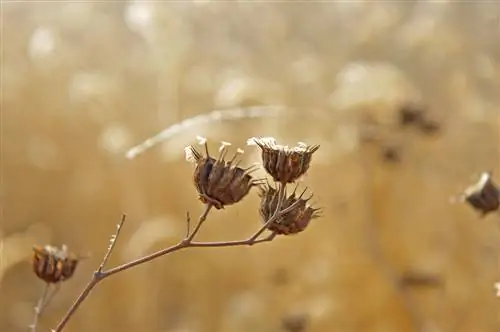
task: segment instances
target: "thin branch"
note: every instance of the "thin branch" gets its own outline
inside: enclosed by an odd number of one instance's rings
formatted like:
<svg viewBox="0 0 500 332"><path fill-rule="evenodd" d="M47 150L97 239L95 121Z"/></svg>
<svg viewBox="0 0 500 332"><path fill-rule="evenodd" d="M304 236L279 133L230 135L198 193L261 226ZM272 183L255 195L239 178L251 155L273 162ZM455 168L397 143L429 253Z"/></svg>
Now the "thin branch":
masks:
<svg viewBox="0 0 500 332"><path fill-rule="evenodd" d="M103 279L103 271L104 267L108 260L111 254L114 249L116 242L126 218L126 214L123 214L120 222L117 226L117 230L111 237L107 252L105 254L101 263L98 268L94 273L92 278L89 282L85 288L75 301L68 311L61 320L54 331L58 332L62 330L70 319L98 282Z"/></svg>
<svg viewBox="0 0 500 332"><path fill-rule="evenodd" d="M275 213L261 228L248 238L244 240L234 241L210 242L197 242L193 241L207 218L208 215L212 208L212 204L206 204L205 209L199 218L194 230L178 243L172 246L110 269L104 271L104 266L112 251L120 230L125 218L122 216L122 221L117 229L117 231L113 236L108 249L100 266L94 273L92 278L53 331L54 332L61 332L74 314L96 285L104 279L118 273L148 262L160 257L183 249L201 247L221 247L250 246L259 243L272 241L277 235L273 233L259 240L259 237L266 229L268 225L295 207L294 205ZM187 223L190 223L189 213Z"/></svg>
<svg viewBox="0 0 500 332"><path fill-rule="evenodd" d="M109 246L107 251L97 271L97 272L102 273L103 270L115 246L122 227L124 223L126 218L126 214L122 214L122 217L120 222L117 226L117 230L116 230L115 234L113 234L110 240Z"/></svg>
<svg viewBox="0 0 500 332"><path fill-rule="evenodd" d="M37 327L39 318L42 312L44 306L46 302L46 300L50 286L50 283L45 283L42 293L35 308L34 309L34 316L32 324L29 327L31 332L36 332Z"/></svg>
<svg viewBox="0 0 500 332"><path fill-rule="evenodd" d="M184 238L188 238L190 236L191 226L191 220L189 212L187 212L186 215L186 226L187 228L186 233L186 237Z"/></svg>

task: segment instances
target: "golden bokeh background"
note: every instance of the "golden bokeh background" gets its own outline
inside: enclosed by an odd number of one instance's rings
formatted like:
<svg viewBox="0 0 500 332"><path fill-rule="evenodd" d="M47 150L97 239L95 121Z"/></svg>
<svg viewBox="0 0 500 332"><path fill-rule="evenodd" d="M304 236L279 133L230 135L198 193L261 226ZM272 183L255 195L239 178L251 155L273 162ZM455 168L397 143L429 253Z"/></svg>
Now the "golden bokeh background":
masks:
<svg viewBox="0 0 500 332"><path fill-rule="evenodd" d="M259 151L244 144L251 136L273 136L287 145L300 141L321 145L301 186L308 185L324 214L303 233L253 247L188 249L114 276L98 285L64 330L70 332L194 331L253 332L294 331L283 323L306 318L305 331L352 331L397 332L414 331L415 321L427 332L484 332L500 330L500 303L493 284L500 279L500 216L497 212L482 219L467 205L456 203L457 195L487 169L500 181L499 146L500 116L500 2L491 1L375 1L287 2L217 1L44 1L2 2L1 106L2 208L0 231L0 331L27 331L44 284L33 275L30 263L32 244L67 244L72 251L91 256L80 264L73 279L66 281L39 321L38 332L52 329L85 285L103 255L122 212L129 216L109 265L114 266L172 244L184 237L186 210L193 216L203 211L191 181L192 166L184 161L183 146L195 143L197 135L206 136L214 153L222 139L246 150L245 163L259 162ZM281 105L287 110L279 116L205 123L186 127L180 133L131 160L125 158L126 150L171 125L198 114L253 105ZM258 198L255 191L240 204L211 213L199 240L233 240L246 238L259 227ZM399 108L406 103L424 104L441 129L432 136L398 125ZM440 285L396 284L400 276L429 276ZM401 161L387 163L380 155L386 147L397 147ZM380 144L363 144L368 118Z"/></svg>

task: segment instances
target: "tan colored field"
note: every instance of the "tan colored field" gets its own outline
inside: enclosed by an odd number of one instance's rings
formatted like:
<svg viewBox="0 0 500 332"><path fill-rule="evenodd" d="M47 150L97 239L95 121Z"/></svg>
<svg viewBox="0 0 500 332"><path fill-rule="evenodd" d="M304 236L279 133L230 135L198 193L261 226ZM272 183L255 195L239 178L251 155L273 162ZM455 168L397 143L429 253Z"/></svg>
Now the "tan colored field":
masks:
<svg viewBox="0 0 500 332"><path fill-rule="evenodd" d="M223 139L245 149L245 164L259 161L258 149L244 145L251 136L274 136L287 145L300 141L321 145L303 182L314 192L317 205L323 207L323 218L315 220L305 232L253 247L189 249L114 276L99 285L64 329L69 332L139 332L181 331L260 332L295 331L282 323L307 318L305 331L359 332L401 332L418 330L429 332L500 332L500 299L495 297L494 283L500 280L500 213L481 218L468 206L450 202L484 170L491 170L500 183L500 3L492 1L431 3L426 1L390 2L271 3L231 2L34 2L4 3L2 9L2 207L0 231L0 332L27 331L44 284L33 275L30 263L32 244L67 244L73 252L92 255L80 264L74 277L66 282L41 318L38 332L52 329L88 281L102 257L122 212L129 217L110 262L111 267L179 241L184 236L186 210L194 216L203 211L191 179L192 166L184 160L183 146L195 143L196 134L206 136L214 153ZM214 110L253 105L284 105L288 111L277 118L245 119L192 127L130 161L123 157L129 148L182 119ZM199 240L234 240L246 238L260 226L256 189L242 203L211 214ZM398 125L400 107L409 102L428 106L428 118L440 123L440 130L432 135ZM405 284L397 287L398 278L410 275L429 277L439 285ZM401 161L383 161L382 152L389 147L396 148ZM371 130L381 142L365 145L360 138Z"/></svg>

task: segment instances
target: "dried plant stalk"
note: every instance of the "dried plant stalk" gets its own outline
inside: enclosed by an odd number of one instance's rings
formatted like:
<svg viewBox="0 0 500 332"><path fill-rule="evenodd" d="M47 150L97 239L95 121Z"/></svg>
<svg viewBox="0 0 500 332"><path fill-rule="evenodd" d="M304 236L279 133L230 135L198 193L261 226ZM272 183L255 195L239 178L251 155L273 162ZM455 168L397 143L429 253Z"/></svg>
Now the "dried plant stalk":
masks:
<svg viewBox="0 0 500 332"><path fill-rule="evenodd" d="M223 142L216 159L210 155L206 139L199 137L199 143L205 147L205 156L191 145L185 148L186 159L194 164L193 183L198 193L199 199L204 205L205 209L198 219L197 223L191 232L189 213L186 221L188 229L185 237L177 244L113 268L105 269L106 264L114 248L125 220L124 214L120 222L101 263L84 289L58 324L54 331L58 332L62 331L68 322L99 282L115 274L183 249L198 247L200 248L219 247L248 246L273 240L278 233L283 234L299 233L305 229L311 219L317 217L316 210L307 203L308 199L303 199L295 196L295 192L287 198L286 191L286 182L279 182L271 194L268 189L267 193L273 196L271 205L267 203L268 199L264 197L261 206L261 217L263 217L263 225L252 235L245 240L214 242L195 242L195 238L213 208L220 210L226 206L235 204L241 201L250 191L253 187L263 184L262 179L254 179L251 174L252 168L245 169L240 167L237 158L243 151L238 149L233 157L225 160L229 143ZM293 161L291 165L307 165L300 168L300 176L308 170L310 159L309 151L300 151L288 159ZM261 236L266 230L271 231L269 235L261 238ZM285 228L290 231L276 232L277 229L283 230ZM287 166L278 169L288 170ZM302 158L306 153L308 158Z"/></svg>
<svg viewBox="0 0 500 332"><path fill-rule="evenodd" d="M270 105L268 106L257 106L224 110L216 110L209 113L198 115L184 120L178 123L172 125L166 128L159 133L148 138L144 141L128 150L126 154L126 158L133 159L153 147L168 140L178 134L196 126L217 122L224 121L245 119L277 117L283 114L285 108L282 106L276 106Z"/></svg>
<svg viewBox="0 0 500 332"><path fill-rule="evenodd" d="M119 236L119 232L125 220L125 214L122 218L117 231L112 237L109 247L99 267L94 273L90 281L58 324L53 332L58 332L62 331L70 319L97 284L103 280L117 273L122 272L134 267L148 262L165 255L184 249L197 247L202 248L219 247L250 246L259 243L272 241L277 236L273 233L259 240L259 236L267 229L268 225L284 214L296 208L297 205L293 205L288 208L278 212L256 232L251 236L244 240L213 242L195 242L194 239L207 217L212 208L212 204L207 204L203 213L199 218L194 230L188 234L185 238L175 245L158 251L146 256L113 268L105 270L105 265L114 248L114 245Z"/></svg>

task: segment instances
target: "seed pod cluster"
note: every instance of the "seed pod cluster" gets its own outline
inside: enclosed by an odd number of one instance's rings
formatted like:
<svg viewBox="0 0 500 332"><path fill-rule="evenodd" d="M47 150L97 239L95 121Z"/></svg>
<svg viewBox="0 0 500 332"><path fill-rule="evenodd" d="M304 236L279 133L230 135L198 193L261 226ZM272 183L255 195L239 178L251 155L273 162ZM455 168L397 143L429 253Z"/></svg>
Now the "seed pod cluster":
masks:
<svg viewBox="0 0 500 332"><path fill-rule="evenodd" d="M295 204L296 207L285 213L269 224L268 229L280 235L287 235L300 233L306 229L312 219L319 217L319 210L310 206L309 201L312 197L312 195L308 198L303 198L303 196L306 191L305 189L300 195L296 196L296 192L297 186L294 190L288 197L285 191L285 196L280 209L284 210ZM267 184L268 185L261 186L259 195L261 198L260 213L261 217L264 222L272 218L278 206L279 198L278 190Z"/></svg>
<svg viewBox="0 0 500 332"><path fill-rule="evenodd" d="M312 196L308 198L303 198L305 190L300 195L296 195L297 185L291 194L287 196L286 185L294 182L307 173L310 166L313 153L319 149L319 145L313 145L311 146L301 142L294 147L290 148L287 146L277 144L276 140L270 137L260 138L253 137L247 141L247 145L257 145L261 150L262 163L265 170L283 190L281 196L279 190L268 184L260 186L260 192L261 202L259 211L262 221L266 224L268 229L276 234L283 235L297 234L305 230L311 220L319 217L319 209L313 207L308 203ZM286 210L286 213L280 212Z"/></svg>
<svg viewBox="0 0 500 332"><path fill-rule="evenodd" d="M33 270L38 277L48 283L59 283L72 277L79 262L79 258L75 254L68 252L67 247L63 246L60 248L48 245L44 246L37 245L32 248L34 253L32 262Z"/></svg>
<svg viewBox="0 0 500 332"><path fill-rule="evenodd" d="M318 145L310 146L304 143L299 143L294 147L290 148L286 146L277 144L275 138L252 138L247 141L247 145L257 145L261 150L262 166L279 186L279 190L273 187L263 179L256 179L251 175L256 169L255 165L247 168L238 167L240 162L239 156L244 152L239 148L231 158L226 159L230 143L222 142L217 158L211 155L208 148L207 139L198 136L199 143L204 147L204 154L191 145L185 147L186 160L195 164L193 175L193 182L198 194L199 200L205 204L209 204L217 209L240 202L250 191L255 186L259 186L261 201L259 210L261 217L268 230L281 235L297 234L305 230L311 220L319 216L319 209L313 207L308 203L312 196L308 198L303 198L305 190L300 195L296 195L297 185L290 195L287 195L286 186L296 181L308 171L313 153L319 149Z"/></svg>
<svg viewBox="0 0 500 332"><path fill-rule="evenodd" d="M239 202L250 192L251 188L262 183L260 179L254 179L251 174L257 168L253 166L245 169L238 166L240 162L237 157L244 152L238 149L231 159L226 161L227 150L230 144L222 141L222 145L219 150L219 155L217 159L210 155L206 139L199 138L200 142L205 148L205 156L192 146L185 147L186 159L196 165L193 175L193 181L199 196L200 201L205 204L210 203L217 209L221 209L225 206L234 204Z"/></svg>

